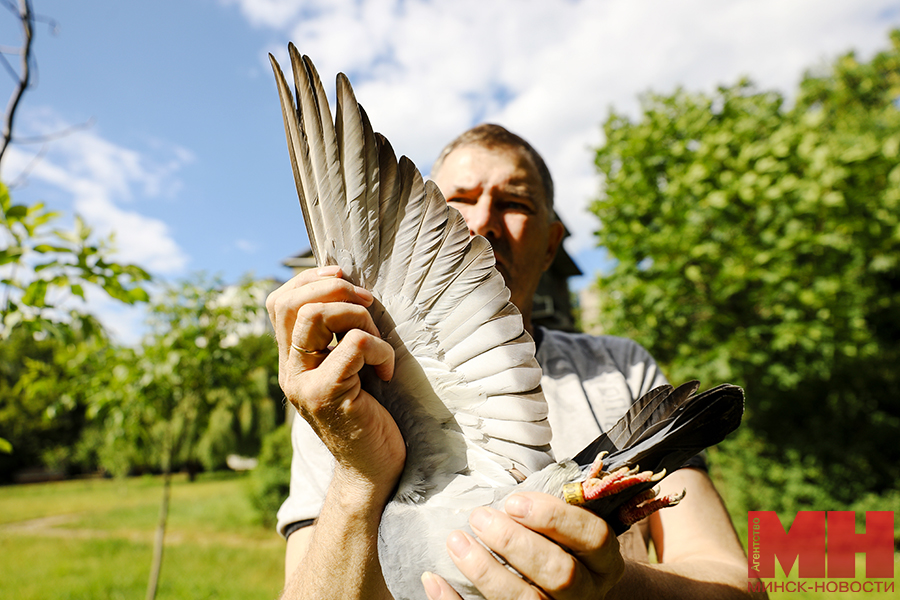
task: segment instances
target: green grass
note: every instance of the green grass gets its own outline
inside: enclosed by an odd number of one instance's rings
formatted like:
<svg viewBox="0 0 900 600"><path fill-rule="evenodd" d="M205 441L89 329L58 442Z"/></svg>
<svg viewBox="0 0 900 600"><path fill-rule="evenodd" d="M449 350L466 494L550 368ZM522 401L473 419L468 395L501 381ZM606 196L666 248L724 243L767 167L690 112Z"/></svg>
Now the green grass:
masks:
<svg viewBox="0 0 900 600"><path fill-rule="evenodd" d="M143 599L149 574L153 539L162 488L158 476L119 480L84 480L0 487L0 546L3 558L0 568L0 598L23 599L98 600ZM277 598L283 578L283 541L271 530L255 524L245 491L246 481L244 477L215 475L189 484L184 477L176 477L173 486L159 599L193 599L261 600ZM848 600L864 597L887 598L893 594L824 592L770 592L770 599L809 600L817 599ZM60 517L35 529L23 529L22 522L49 517ZM785 577L779 566L776 581L799 582L796 564L790 577ZM857 581L864 581L863 556L858 557ZM900 577L900 556L895 555L895 575Z"/></svg>
<svg viewBox="0 0 900 600"><path fill-rule="evenodd" d="M30 599L101 600L144 598L149 574L153 541L162 489L160 477L145 477L122 480L84 480L0 487L0 545L3 549L3 565L0 580L0 598ZM179 476L173 483L161 582L157 599L270 599L278 596L283 579L284 542L272 531L255 523L246 497L244 477L205 477L191 484ZM54 520L26 529L23 522L50 517Z"/></svg>

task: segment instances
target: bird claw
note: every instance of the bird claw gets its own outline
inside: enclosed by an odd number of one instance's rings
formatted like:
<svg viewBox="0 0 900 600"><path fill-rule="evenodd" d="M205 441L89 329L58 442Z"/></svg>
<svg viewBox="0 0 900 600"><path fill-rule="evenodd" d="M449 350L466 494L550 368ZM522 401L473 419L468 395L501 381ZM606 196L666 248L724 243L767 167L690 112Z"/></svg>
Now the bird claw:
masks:
<svg viewBox="0 0 900 600"><path fill-rule="evenodd" d="M686 490L682 490L681 494L670 494L656 499L658 491L654 488L632 498L619 509L618 517L624 526L629 527L635 523L664 508L677 505L686 495Z"/></svg>
<svg viewBox="0 0 900 600"><path fill-rule="evenodd" d="M609 453L606 451L601 451L594 460L586 475L586 479L598 478L602 473L603 464L603 460Z"/></svg>
<svg viewBox="0 0 900 600"><path fill-rule="evenodd" d="M590 501L620 493L638 484L659 481L666 475L665 469L655 473L651 471L641 471L637 465L632 468L622 467L613 472L604 472L602 461L607 452L602 452L594 461L587 472L587 476L583 481L566 484L563 488L563 495L566 502L575 505L582 505ZM656 499L657 492L655 488L638 494L626 502L619 508L618 517L626 527L664 508L676 505L684 497L685 493L669 495Z"/></svg>
<svg viewBox="0 0 900 600"><path fill-rule="evenodd" d="M604 451L598 455L587 472L585 480L567 485L572 486L577 485L581 488L580 492L575 492L576 497L580 496L582 501L571 503L579 504L618 493L640 483L660 481L666 474L665 469L657 473L650 471L641 472L638 465L632 468L622 467L611 473L603 471L603 460L608 453Z"/></svg>
<svg viewBox="0 0 900 600"><path fill-rule="evenodd" d="M613 495L623 491L637 484L642 483L658 481L665 476L665 469L656 474L651 471L639 471L639 465L631 469L623 467L611 473L600 473L600 477L589 478L580 483L584 492L585 502Z"/></svg>

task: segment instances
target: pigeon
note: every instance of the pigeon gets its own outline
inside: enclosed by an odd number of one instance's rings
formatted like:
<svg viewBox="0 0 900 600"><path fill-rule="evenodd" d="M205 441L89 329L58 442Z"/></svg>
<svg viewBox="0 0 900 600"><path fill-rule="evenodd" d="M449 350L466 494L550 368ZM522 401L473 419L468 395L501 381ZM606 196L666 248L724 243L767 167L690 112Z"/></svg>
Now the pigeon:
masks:
<svg viewBox="0 0 900 600"><path fill-rule="evenodd" d="M382 514L378 543L379 557L389 591L398 599L423 597L420 578L424 570L440 574L465 598L482 598L477 589L456 569L445 548L446 537L455 529L468 530L468 513L480 506L501 507L510 493L535 490L552 494L600 514L619 534L645 515L678 502L679 496L654 498L654 484L697 452L720 441L739 425L743 409L743 392L727 383L697 395L698 383L657 388L638 400L620 421L571 460L556 461L551 453L547 405L540 388L541 369L535 358L535 346L495 264L490 244L483 237L471 235L460 213L448 205L433 181L426 181L408 157L397 158L388 140L374 131L345 74L337 74L334 118L313 61L289 44L295 91L291 90L276 59L270 55L279 94L292 168L311 249L319 266L339 265L346 279L371 291L376 301L368 308L381 335L396 351L393 380L383 382L365 367L360 374L364 387L393 415L407 446L407 460L393 496Z"/></svg>

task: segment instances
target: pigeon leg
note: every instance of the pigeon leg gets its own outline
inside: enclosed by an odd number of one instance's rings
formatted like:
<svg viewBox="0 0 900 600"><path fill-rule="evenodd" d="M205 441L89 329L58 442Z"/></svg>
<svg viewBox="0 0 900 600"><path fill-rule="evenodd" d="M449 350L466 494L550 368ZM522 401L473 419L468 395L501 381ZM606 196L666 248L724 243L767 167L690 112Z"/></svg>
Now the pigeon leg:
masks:
<svg viewBox="0 0 900 600"><path fill-rule="evenodd" d="M631 469L627 467L622 467L611 473L601 471L597 472L597 460L588 471L589 477L582 481L566 484L563 489L564 497L568 503L579 505L589 501L617 494L637 484L658 481L665 476L665 469L656 474L651 471L640 472L638 465Z"/></svg>
<svg viewBox="0 0 900 600"><path fill-rule="evenodd" d="M591 466L586 474L586 479L598 478L603 472L603 460L609 453L606 451L601 451L594 460Z"/></svg>
<svg viewBox="0 0 900 600"><path fill-rule="evenodd" d="M639 472L639 465L632 468L622 467L611 473L601 473L599 477L589 478L581 482L585 501L593 500L617 494L637 484L661 480L665 475L665 470L655 474L651 471Z"/></svg>
<svg viewBox="0 0 900 600"><path fill-rule="evenodd" d="M610 473L602 470L605 452L598 455L587 472L584 480L567 484L563 487L563 496L568 504L582 505L590 501L622 493L636 485L659 481L666 475L665 469L655 473L651 471L640 471L639 465L632 468L622 467ZM664 508L678 504L685 494L673 494L656 499L657 491L651 488L637 494L625 502L618 510L618 517L626 527Z"/></svg>
<svg viewBox="0 0 900 600"><path fill-rule="evenodd" d="M664 508L677 505L686 495L685 489L679 494L671 494L657 498L658 490L655 488L651 488L629 500L619 508L618 515L619 520L627 527Z"/></svg>

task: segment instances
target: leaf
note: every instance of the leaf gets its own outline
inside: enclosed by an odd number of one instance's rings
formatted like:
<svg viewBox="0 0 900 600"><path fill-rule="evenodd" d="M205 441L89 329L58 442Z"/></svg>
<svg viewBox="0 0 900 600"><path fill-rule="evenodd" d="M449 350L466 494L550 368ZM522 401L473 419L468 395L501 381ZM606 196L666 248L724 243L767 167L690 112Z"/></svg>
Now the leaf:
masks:
<svg viewBox="0 0 900 600"><path fill-rule="evenodd" d="M35 265L34 270L36 273L51 268L56 268L61 266L65 266L65 263L62 263L56 260L52 260L45 263L42 263Z"/></svg>
<svg viewBox="0 0 900 600"><path fill-rule="evenodd" d="M149 296L145 289L139 288L132 288L128 293L129 303L142 302L149 302Z"/></svg>
<svg viewBox="0 0 900 600"><path fill-rule="evenodd" d="M19 220L27 216L28 212L28 207L24 205L13 205L6 210L6 217L9 218Z"/></svg>
<svg viewBox="0 0 900 600"><path fill-rule="evenodd" d="M70 248L62 246L57 246L46 244L39 244L35 246L34 245L33 250L40 253L54 252L63 253L70 252Z"/></svg>
<svg viewBox="0 0 900 600"><path fill-rule="evenodd" d="M32 281L26 288L21 300L23 304L40 308L46 306L45 301L46 294L48 287L48 282L39 278L38 280Z"/></svg>
<svg viewBox="0 0 900 600"><path fill-rule="evenodd" d="M17 262L24 252L21 247L11 246L4 249L0 250L0 265L7 264L13 262Z"/></svg>

